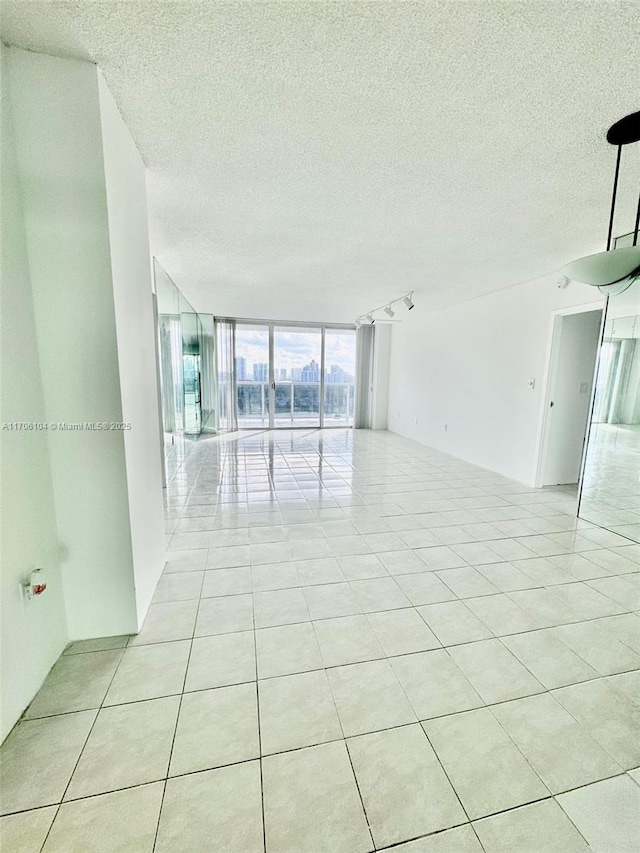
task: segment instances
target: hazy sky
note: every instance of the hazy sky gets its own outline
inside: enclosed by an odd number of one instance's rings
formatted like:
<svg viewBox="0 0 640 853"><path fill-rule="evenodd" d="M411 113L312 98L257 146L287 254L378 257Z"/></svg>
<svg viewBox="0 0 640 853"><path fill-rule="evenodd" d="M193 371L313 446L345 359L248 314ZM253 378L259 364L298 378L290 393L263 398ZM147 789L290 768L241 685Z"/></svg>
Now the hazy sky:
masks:
<svg viewBox="0 0 640 853"><path fill-rule="evenodd" d="M281 331L276 329L274 333L275 357L274 368L278 370L283 368L289 371L293 367L301 368L313 359L320 364L320 332L315 330L311 333L298 331ZM353 376L355 371L355 332L327 330L325 342L326 348L326 364L329 371L332 364L336 364ZM247 369L251 371L251 364L268 363L268 331L236 328L236 356L247 358Z"/></svg>

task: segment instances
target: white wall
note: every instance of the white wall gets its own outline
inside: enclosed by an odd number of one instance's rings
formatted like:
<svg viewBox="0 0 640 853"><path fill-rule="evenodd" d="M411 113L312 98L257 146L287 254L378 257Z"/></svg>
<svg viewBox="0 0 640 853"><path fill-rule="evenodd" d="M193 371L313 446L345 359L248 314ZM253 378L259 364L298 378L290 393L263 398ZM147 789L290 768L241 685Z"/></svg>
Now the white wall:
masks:
<svg viewBox="0 0 640 853"><path fill-rule="evenodd" d="M0 670L1 676L0 743L37 690L67 642L67 633L47 435L45 431L18 431L0 430L0 458L2 486L0 493L1 533L0 537L1 595ZM1 422L44 422L46 418L17 167L15 159L13 123L9 103L9 73L6 48L0 46L2 62L2 218L1 311ZM19 583L35 567L46 567L48 588L43 595L28 601L21 595Z"/></svg>
<svg viewBox="0 0 640 853"><path fill-rule="evenodd" d="M430 314L420 307L418 297L416 307L392 330L389 389L388 429L519 481L533 484L541 418L541 409L553 311L566 306L605 302L595 288L572 283L565 289L555 287L556 275L550 275ZM530 379L536 380L534 389L526 387Z"/></svg>
<svg viewBox="0 0 640 853"><path fill-rule="evenodd" d="M123 421L122 415L99 102L97 68L92 64L13 49L9 50L11 89L31 277L47 421L70 423ZM117 431L57 431L48 434L62 563L68 628L73 639L134 632L137 628L123 432Z"/></svg>
<svg viewBox="0 0 640 853"><path fill-rule="evenodd" d="M3 242L10 246L3 258L3 419L51 423L131 423L131 430L63 430L2 434L3 491L2 737L27 705L67 641L138 631L165 560L153 313L146 208L144 166L95 65L3 47ZM49 588L42 598L25 604L18 593L18 580L34 565L47 569Z"/></svg>
<svg viewBox="0 0 640 853"><path fill-rule="evenodd" d="M148 230L145 168L135 145L102 76L99 72L98 79L110 241L111 261L123 421L131 424L131 430L124 431L124 443L138 626L143 621L165 562L161 452L158 422L159 411L152 285Z"/></svg>

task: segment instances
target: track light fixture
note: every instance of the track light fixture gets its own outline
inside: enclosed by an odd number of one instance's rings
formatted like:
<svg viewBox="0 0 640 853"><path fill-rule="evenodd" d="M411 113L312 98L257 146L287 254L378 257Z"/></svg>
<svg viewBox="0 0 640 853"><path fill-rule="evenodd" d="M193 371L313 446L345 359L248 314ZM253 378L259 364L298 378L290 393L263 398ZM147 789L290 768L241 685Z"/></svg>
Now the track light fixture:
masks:
<svg viewBox="0 0 640 853"><path fill-rule="evenodd" d="M393 300L385 305L380 306L356 318L355 323L356 329L359 329L365 322L370 325L374 325L376 318L374 315L378 312L384 312L390 319L394 317L397 312L391 307L401 302L409 311L414 307L413 294L412 292L402 297Z"/></svg>

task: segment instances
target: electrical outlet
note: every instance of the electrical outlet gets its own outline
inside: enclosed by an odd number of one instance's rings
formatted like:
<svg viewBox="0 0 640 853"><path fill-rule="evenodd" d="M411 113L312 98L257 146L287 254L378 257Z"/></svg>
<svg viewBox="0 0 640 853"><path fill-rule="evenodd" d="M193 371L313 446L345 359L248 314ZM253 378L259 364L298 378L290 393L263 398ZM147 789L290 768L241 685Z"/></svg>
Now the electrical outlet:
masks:
<svg viewBox="0 0 640 853"><path fill-rule="evenodd" d="M444 431L447 432L448 430L448 425L446 422L443 427Z"/></svg>
<svg viewBox="0 0 640 853"><path fill-rule="evenodd" d="M34 596L38 596L45 592L47 588L46 576L44 570L40 568L35 568L21 580L20 585L23 595L26 600L31 600Z"/></svg>

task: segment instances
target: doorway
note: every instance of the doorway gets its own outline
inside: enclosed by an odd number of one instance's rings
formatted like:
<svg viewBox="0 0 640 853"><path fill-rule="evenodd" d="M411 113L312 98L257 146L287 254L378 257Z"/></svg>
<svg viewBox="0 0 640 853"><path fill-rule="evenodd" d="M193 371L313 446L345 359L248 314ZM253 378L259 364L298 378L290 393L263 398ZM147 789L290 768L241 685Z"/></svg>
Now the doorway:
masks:
<svg viewBox="0 0 640 853"><path fill-rule="evenodd" d="M601 335L602 317L602 308L555 315L553 326L546 401L546 411L537 481L536 486L569 485L578 484L592 403L596 362Z"/></svg>

